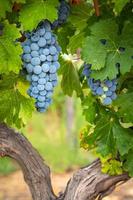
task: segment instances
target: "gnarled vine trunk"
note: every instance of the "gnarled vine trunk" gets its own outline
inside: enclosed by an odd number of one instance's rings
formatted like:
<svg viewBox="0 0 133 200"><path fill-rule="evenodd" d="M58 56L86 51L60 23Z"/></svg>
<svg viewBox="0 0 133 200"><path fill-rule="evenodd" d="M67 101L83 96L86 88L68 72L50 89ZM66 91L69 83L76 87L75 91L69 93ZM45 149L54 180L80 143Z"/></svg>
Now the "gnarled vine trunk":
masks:
<svg viewBox="0 0 133 200"><path fill-rule="evenodd" d="M24 178L30 189L32 196L33 200L93 200L97 198L100 200L101 199L112 192L117 184L123 182L127 181L129 178L127 174L124 174L116 176L110 176L106 174L101 174L101 165L99 160L94 161L90 166L87 166L77 171L69 181L66 187L66 190L58 196L55 195L52 188L50 176L50 170L38 153L32 146L26 138L21 134L17 133L12 129L8 127L4 124L0 124L0 156L8 156L14 159L18 162L21 167L23 172Z"/></svg>

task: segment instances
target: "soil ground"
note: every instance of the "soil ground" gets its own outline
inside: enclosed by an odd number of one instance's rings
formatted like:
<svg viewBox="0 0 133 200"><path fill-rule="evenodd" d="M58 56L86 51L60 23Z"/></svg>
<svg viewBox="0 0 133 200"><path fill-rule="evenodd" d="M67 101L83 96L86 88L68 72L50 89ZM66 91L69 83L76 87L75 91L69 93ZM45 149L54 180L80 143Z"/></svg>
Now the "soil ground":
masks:
<svg viewBox="0 0 133 200"><path fill-rule="evenodd" d="M29 190L23 179L23 177L21 171L18 171L6 177L1 176L0 179L0 200L31 200L31 198ZM118 187L109 197L104 198L104 200L133 200L133 180L131 180L129 181L123 185ZM67 183L67 182L72 175L72 173L66 173L64 174L53 174L52 177L52 182L54 189L55 193L57 194L61 191L63 191Z"/></svg>

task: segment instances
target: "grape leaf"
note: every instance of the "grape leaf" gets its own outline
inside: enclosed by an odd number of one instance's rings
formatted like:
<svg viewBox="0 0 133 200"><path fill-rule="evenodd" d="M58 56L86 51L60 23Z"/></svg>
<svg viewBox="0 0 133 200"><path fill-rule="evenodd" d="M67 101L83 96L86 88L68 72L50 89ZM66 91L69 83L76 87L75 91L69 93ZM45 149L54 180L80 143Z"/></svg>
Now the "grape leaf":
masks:
<svg viewBox="0 0 133 200"><path fill-rule="evenodd" d="M123 31L122 29L122 35L120 35L120 43L123 43L120 45L125 45L131 47L133 46L133 42L132 38L133 32L133 22L127 21L124 23Z"/></svg>
<svg viewBox="0 0 133 200"><path fill-rule="evenodd" d="M69 41L68 50L69 48L72 54L76 53L76 51L78 48L82 48L83 43L84 39L84 33L82 32L77 33L79 34L75 34L71 37L70 37Z"/></svg>
<svg viewBox="0 0 133 200"><path fill-rule="evenodd" d="M74 33L74 29L68 24L63 27L64 28L58 29L60 30L56 33L58 38L58 41L62 49L63 54L64 53L67 53L67 46L69 43L69 39Z"/></svg>
<svg viewBox="0 0 133 200"><path fill-rule="evenodd" d="M92 77L96 80L100 79L101 80L105 80L107 77L112 80L112 79L116 78L117 73L118 75L118 70L116 66L116 62L114 58L114 54L109 54L109 55L106 62L106 67L99 71L97 70L96 72L96 70L92 72L91 77Z"/></svg>
<svg viewBox="0 0 133 200"><path fill-rule="evenodd" d="M101 39L111 40L112 42L117 40L118 25L117 25L115 21L110 19L105 19L107 20L102 20L93 24L90 28L91 32L91 35L98 37L96 38L100 40Z"/></svg>
<svg viewBox="0 0 133 200"><path fill-rule="evenodd" d="M133 48L130 43L128 39L126 44L126 39L127 37L123 34L126 32L130 39L132 34L132 27L130 31L126 30L132 25L129 26L129 22L127 26L125 25L124 29L124 33L123 32L120 36L116 33L118 32L118 28L115 22L111 20L101 20L101 22L98 22L91 26L91 35L86 38L84 42L82 54L82 57L85 62L92 64L92 70L96 70L92 73L92 77L103 80L107 78L108 77L111 79L115 78L118 73L118 70L117 65L120 65L120 71L122 75L126 73L126 72L130 72L131 68L133 65L133 61L132 57L133 53ZM105 40L105 43L102 44L102 40ZM126 37L124 40L124 36Z"/></svg>
<svg viewBox="0 0 133 200"><path fill-rule="evenodd" d="M32 113L34 110L34 101L30 98L26 98L19 93L18 90L11 89L5 90L7 89L0 91L0 120L1 122L5 122L9 124L10 125L14 125L18 127L19 128L24 125L26 124L26 120L27 120L31 117Z"/></svg>
<svg viewBox="0 0 133 200"><path fill-rule="evenodd" d="M92 65L92 69L96 70L100 70L101 68L105 67L105 63L106 55L107 54L106 49L104 45L101 45L101 44L97 38L93 36L89 37L87 37L84 41L82 52L82 56L84 61L87 63L91 63Z"/></svg>
<svg viewBox="0 0 133 200"><path fill-rule="evenodd" d="M127 172L128 170L129 176L133 177L133 150L131 150L128 154L126 158L126 162L124 164L124 168Z"/></svg>
<svg viewBox="0 0 133 200"><path fill-rule="evenodd" d="M82 93L82 91L80 83L79 76L77 70L73 64L70 60L68 61L64 61L66 60L61 59L60 63L61 65L60 71L59 72L62 76L61 86L63 90L64 94L66 94L70 96L72 96L74 89L79 97Z"/></svg>
<svg viewBox="0 0 133 200"><path fill-rule="evenodd" d="M133 122L133 105L132 107L133 103L133 92L130 93L120 94L118 97L113 103L114 106L117 106L118 110L117 114L119 114L117 115L125 121L123 122Z"/></svg>
<svg viewBox="0 0 133 200"><path fill-rule="evenodd" d="M124 7L129 1L130 3L130 0L113 0L114 4L115 2L115 8L114 6L115 12L120 13Z"/></svg>
<svg viewBox="0 0 133 200"><path fill-rule="evenodd" d="M20 18L19 16L20 21L22 24L25 30L31 30L35 28L41 20L47 19L48 20L52 22L53 21L56 19L57 19L57 10L56 8L58 4L58 0L37 0L39 1L33 0L28 0L26 4L24 5L23 6L20 12Z"/></svg>
<svg viewBox="0 0 133 200"><path fill-rule="evenodd" d="M82 30L86 27L87 23L87 21L89 17L92 13L92 7L84 2L81 2L81 3L71 7L70 17L69 18L70 22L74 25L75 28L81 31Z"/></svg>
<svg viewBox="0 0 133 200"><path fill-rule="evenodd" d="M26 81L22 79L18 79L16 86L16 87L22 96L27 97L25 98L29 97L27 93L27 91L29 87L29 82L26 82Z"/></svg>
<svg viewBox="0 0 133 200"><path fill-rule="evenodd" d="M97 148L97 152L104 157L109 155L110 153L112 156L116 156L116 152L119 151L120 155L124 155L127 154L132 147L133 145L133 139L132 134L130 130L122 127L118 121L109 111L105 111L100 109L100 112L98 116L97 115L97 120L95 120L95 127L92 133L92 129L91 131L88 135L88 139L87 141L89 146L90 146L94 147L94 143Z"/></svg>
<svg viewBox="0 0 133 200"><path fill-rule="evenodd" d="M22 63L21 59L22 49L20 45L16 40L17 39L21 36L19 30L20 29L17 29L15 25L11 24L7 24L9 23L6 21L3 23L4 25L3 35L0 38L0 53L1 57L0 62L0 73L3 73L8 74L12 71L13 72L18 73L21 68Z"/></svg>
<svg viewBox="0 0 133 200"><path fill-rule="evenodd" d="M117 148L118 149L121 156L122 156L128 153L129 151L133 146L133 139L131 131L129 129L123 128L118 124L115 123L113 127L113 133L116 140L116 144Z"/></svg>
<svg viewBox="0 0 133 200"><path fill-rule="evenodd" d="M114 155L116 152L116 147L115 140L113 136L113 133L112 128L114 124L114 119L110 116L106 114L106 115L101 116L101 118L99 115L100 118L96 124L96 126L94 132L93 141L94 139L97 145L98 145L97 148L97 152L101 154L103 156L108 156L106 155L110 154Z"/></svg>
<svg viewBox="0 0 133 200"><path fill-rule="evenodd" d="M94 123L94 119L96 118L96 102L93 96L90 95L92 94L89 95L86 97L85 98L82 102L83 112L83 114L88 122L92 124Z"/></svg>
<svg viewBox="0 0 133 200"><path fill-rule="evenodd" d="M0 0L0 18L5 18L6 12L7 11L9 11L9 13L12 9L11 3L7 0Z"/></svg>

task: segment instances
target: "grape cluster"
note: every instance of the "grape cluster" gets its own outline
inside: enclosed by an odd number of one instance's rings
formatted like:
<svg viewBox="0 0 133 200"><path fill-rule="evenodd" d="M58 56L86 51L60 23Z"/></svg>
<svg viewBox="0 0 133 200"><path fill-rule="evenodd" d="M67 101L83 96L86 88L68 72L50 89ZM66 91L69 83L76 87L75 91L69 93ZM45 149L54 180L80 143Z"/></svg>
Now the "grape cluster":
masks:
<svg viewBox="0 0 133 200"><path fill-rule="evenodd" d="M57 84L57 70L60 66L58 59L59 53L61 50L56 40L56 36L51 32L51 26L49 22L45 20L42 27L40 27L35 31L31 33L27 33L26 36L26 40L22 43L23 51L22 59L24 64L24 68L25 68L27 72L27 76L26 77L29 82L30 80L30 87L28 91L28 94L32 97L36 99L36 107L39 112L45 112L48 107L51 103L51 98L53 93L53 89Z"/></svg>
<svg viewBox="0 0 133 200"><path fill-rule="evenodd" d="M113 99L114 101L117 97L116 91L117 85L117 79L109 80L108 78L105 80L104 81L96 80L90 77L92 71L91 69L91 65L87 64L84 64L84 66L82 74L87 77L87 82L89 86L92 91L93 94L99 96L103 105L110 105L112 102Z"/></svg>
<svg viewBox="0 0 133 200"><path fill-rule="evenodd" d="M58 9L58 19L54 21L52 25L52 29L55 29L59 27L64 23L65 23L69 15L70 11L70 7L68 3L64 0L60 0L60 5Z"/></svg>

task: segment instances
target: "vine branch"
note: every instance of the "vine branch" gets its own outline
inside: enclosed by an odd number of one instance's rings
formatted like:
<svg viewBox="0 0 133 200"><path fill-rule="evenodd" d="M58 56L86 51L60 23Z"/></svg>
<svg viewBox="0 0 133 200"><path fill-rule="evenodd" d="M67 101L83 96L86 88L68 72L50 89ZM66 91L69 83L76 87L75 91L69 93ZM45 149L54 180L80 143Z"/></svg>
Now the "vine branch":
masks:
<svg viewBox="0 0 133 200"><path fill-rule="evenodd" d="M95 10L96 16L100 16L99 1L97 0L93 0L94 4L94 8Z"/></svg>

